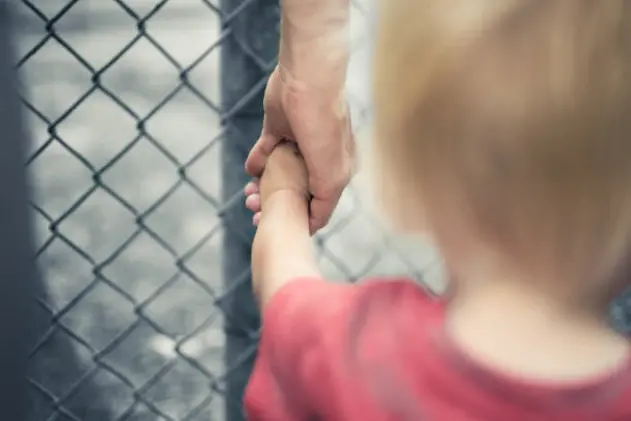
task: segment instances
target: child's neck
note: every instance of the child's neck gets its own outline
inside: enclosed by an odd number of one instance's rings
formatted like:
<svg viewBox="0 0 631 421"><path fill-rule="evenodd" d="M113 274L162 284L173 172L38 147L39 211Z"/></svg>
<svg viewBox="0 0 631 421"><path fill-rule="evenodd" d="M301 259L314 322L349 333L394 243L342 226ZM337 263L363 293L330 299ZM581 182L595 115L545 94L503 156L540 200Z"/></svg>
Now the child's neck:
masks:
<svg viewBox="0 0 631 421"><path fill-rule="evenodd" d="M469 288L459 289L450 306L448 318L448 332L456 344L473 359L482 364L509 374L533 380L557 382L576 381L613 372L627 360L629 353L629 344L627 340L610 329L603 314L575 311L560 306L552 300L518 285L497 282Z"/></svg>

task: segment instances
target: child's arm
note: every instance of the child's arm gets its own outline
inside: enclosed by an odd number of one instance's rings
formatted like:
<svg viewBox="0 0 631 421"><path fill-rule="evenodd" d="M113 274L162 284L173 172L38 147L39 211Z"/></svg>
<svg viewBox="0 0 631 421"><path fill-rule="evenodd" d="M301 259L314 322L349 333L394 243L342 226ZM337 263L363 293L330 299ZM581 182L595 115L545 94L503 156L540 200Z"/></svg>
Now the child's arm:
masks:
<svg viewBox="0 0 631 421"><path fill-rule="evenodd" d="M304 277L320 277L319 271L315 259L315 252L309 229L308 204L304 195L297 194L292 191L278 191L266 200L253 245L252 258L252 273L255 293L263 309L274 294L287 283L297 278Z"/></svg>
<svg viewBox="0 0 631 421"><path fill-rule="evenodd" d="M344 343L346 336L344 317L350 317L357 295L354 286L322 282L316 263L314 245L310 237L309 220L308 176L305 163L294 146L286 143L278 145L269 155L259 183L253 183L246 187L247 207L261 212L252 252L252 265L254 289L263 310L262 327L256 362L244 398L247 416L251 421L274 420L311 420L329 400L321 391L334 389L329 371L332 362L340 358L337 351L346 347L324 346L322 344Z"/></svg>
<svg viewBox="0 0 631 421"><path fill-rule="evenodd" d="M263 309L273 295L286 284L298 278L319 277L320 275L316 262L314 245L310 236L307 191L308 179L303 160L292 145L282 144L271 154L260 182L261 217L252 250L252 270L254 291Z"/></svg>

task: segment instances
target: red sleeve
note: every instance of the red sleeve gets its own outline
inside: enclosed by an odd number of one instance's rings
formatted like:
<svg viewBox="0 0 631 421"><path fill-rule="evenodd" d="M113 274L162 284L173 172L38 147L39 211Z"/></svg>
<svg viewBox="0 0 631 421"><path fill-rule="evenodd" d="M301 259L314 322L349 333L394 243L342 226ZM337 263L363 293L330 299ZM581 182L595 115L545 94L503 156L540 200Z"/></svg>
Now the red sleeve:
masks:
<svg viewBox="0 0 631 421"><path fill-rule="evenodd" d="M277 292L264 310L261 337L256 363L245 394L245 409L249 421L293 421L297 419L306 419L314 415L313 404L317 400L311 393L310 382L318 383L323 374L319 369L326 349L331 347L326 343L341 337L336 330L352 302L355 287L347 284L335 284L316 279L303 279L293 281Z"/></svg>

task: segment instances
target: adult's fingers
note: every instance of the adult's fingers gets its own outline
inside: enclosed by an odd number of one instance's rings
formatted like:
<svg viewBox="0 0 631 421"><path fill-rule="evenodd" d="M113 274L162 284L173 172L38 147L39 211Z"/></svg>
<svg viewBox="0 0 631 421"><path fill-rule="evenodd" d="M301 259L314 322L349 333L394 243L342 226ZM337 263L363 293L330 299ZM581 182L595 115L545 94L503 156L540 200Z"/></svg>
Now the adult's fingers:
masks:
<svg viewBox="0 0 631 421"><path fill-rule="evenodd" d="M280 139L278 137L265 132L265 129L264 132L251 150L245 164L246 172L253 177L259 177L262 173L267 159L276 146Z"/></svg>
<svg viewBox="0 0 631 421"><path fill-rule="evenodd" d="M341 196L343 190L340 189L333 194L328 196L324 199L313 197L310 203L310 231L312 235L322 228L327 225L333 212L334 211Z"/></svg>

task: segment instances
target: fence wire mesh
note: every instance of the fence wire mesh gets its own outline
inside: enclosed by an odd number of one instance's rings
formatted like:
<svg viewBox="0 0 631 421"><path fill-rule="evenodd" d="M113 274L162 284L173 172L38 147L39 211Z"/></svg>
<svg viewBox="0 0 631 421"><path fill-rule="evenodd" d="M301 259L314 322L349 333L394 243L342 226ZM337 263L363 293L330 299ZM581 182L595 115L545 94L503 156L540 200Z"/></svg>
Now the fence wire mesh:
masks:
<svg viewBox="0 0 631 421"><path fill-rule="evenodd" d="M278 36L278 4L268 0L186 0L23 0L17 3L20 58L18 64L24 83L24 103L33 140L27 164L38 193L32 202L38 240L37 259L45 280L34 292L39 304L39 341L32 353L29 379L33 393L33 420L67 421L154 420L183 421L241 419L240 394L256 350L258 319L248 289L249 277L250 217L242 206L243 161L257 133L262 115L260 100L266 76L273 67ZM367 201L368 193L357 184L345 194L330 226L317 237L322 269L329 278L352 280L368 275L406 273L439 285L441 274L430 249L422 245L393 242L377 225ZM370 115L367 85L370 41L365 34L370 15L366 2L354 4L352 23L354 53L349 72L349 99L358 134ZM616 307L616 321L628 325L623 305Z"/></svg>
<svg viewBox="0 0 631 421"><path fill-rule="evenodd" d="M19 69L25 83L24 101L33 140L27 164L38 191L33 201L38 240L37 258L45 280L36 292L40 313L40 339L32 354L30 380L35 401L33 420L234 420L240 418L240 394L256 349L258 316L248 291L249 249L252 233L250 217L242 206L243 161L261 125L261 95L268 72L273 68L278 40L278 3L260 0L224 0L221 4L206 0L168 1L23 0L19 4ZM318 237L323 269L333 279L354 279L372 273L408 272L407 263L382 241L380 230L365 232L371 216L361 213L360 191L347 193L331 226ZM349 84L355 122L361 123L368 107L365 85L368 73L352 70ZM353 13L356 62L366 63L365 12L356 4Z"/></svg>

